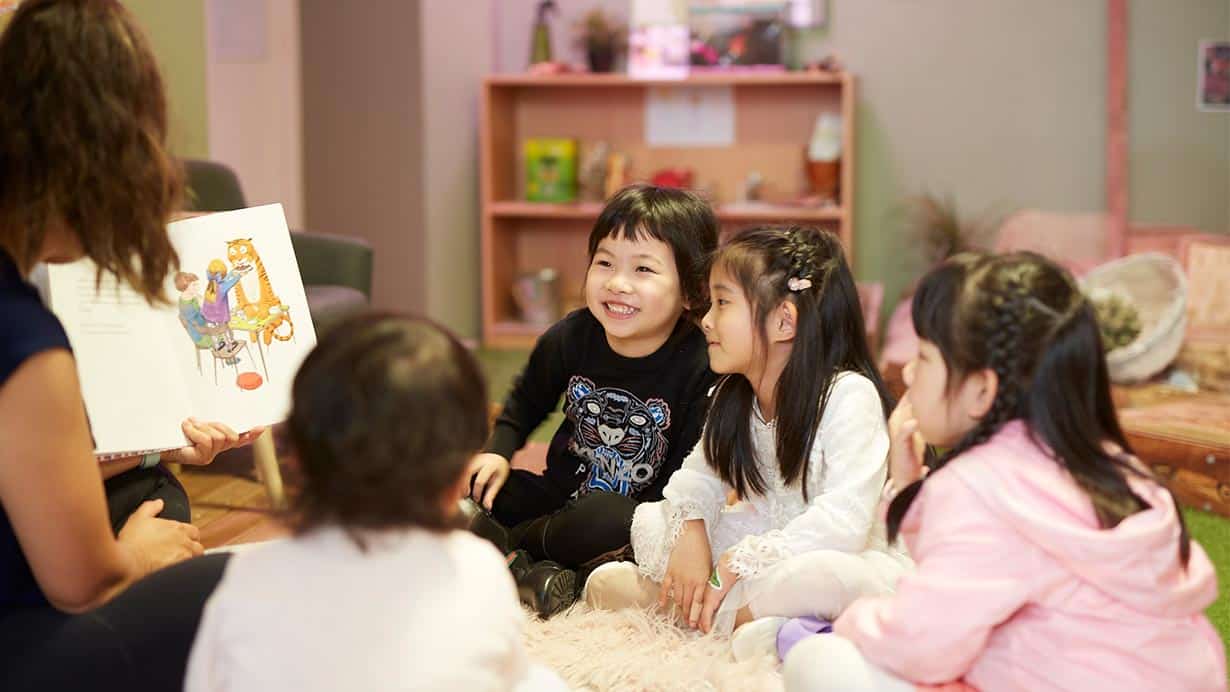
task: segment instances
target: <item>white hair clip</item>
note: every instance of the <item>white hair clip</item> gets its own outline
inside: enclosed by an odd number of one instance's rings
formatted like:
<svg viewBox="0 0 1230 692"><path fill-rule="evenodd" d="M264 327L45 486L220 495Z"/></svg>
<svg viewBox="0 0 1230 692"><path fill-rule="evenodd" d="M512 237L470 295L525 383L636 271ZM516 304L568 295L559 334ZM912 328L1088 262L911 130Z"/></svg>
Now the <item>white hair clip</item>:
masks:
<svg viewBox="0 0 1230 692"><path fill-rule="evenodd" d="M812 282L806 278L793 277L788 279L787 286L791 292L798 292L809 288L812 286Z"/></svg>

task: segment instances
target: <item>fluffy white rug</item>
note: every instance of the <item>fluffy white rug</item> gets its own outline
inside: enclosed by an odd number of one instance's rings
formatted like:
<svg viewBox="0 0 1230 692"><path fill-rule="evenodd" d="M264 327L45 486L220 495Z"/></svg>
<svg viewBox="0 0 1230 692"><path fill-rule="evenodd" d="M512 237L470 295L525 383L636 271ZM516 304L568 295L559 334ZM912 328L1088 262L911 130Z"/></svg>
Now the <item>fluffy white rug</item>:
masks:
<svg viewBox="0 0 1230 692"><path fill-rule="evenodd" d="M729 691L767 692L781 690L782 685L775 656L768 656L740 663L733 660L728 637L706 636L680 628L655 611L632 609L613 612L592 610L582 603L547 621L531 617L525 628L526 645L531 659L553 669L576 690Z"/></svg>

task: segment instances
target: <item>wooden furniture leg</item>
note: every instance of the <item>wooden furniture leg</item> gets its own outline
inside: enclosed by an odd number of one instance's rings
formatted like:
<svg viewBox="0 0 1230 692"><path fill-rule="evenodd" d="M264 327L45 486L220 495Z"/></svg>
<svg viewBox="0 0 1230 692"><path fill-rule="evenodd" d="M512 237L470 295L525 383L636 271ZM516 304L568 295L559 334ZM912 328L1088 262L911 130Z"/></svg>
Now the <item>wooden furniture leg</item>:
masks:
<svg viewBox="0 0 1230 692"><path fill-rule="evenodd" d="M274 443L272 429L266 429L253 443L253 457L258 477L265 486L272 508L282 508L285 500L282 480Z"/></svg>

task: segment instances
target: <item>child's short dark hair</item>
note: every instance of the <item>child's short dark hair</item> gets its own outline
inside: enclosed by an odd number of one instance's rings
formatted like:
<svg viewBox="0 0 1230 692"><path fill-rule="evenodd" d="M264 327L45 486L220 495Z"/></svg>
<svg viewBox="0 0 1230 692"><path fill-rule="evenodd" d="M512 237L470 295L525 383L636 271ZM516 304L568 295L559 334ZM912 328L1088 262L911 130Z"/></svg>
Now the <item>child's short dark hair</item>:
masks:
<svg viewBox="0 0 1230 692"><path fill-rule="evenodd" d="M178 261L164 227L182 197L182 168L166 150L167 112L162 80L148 42L129 12L117 0L27 0L21 4L0 36L0 207L0 244L25 271L36 261L48 230L62 223L101 270L118 276L149 300L165 300L164 279Z"/></svg>
<svg viewBox="0 0 1230 692"><path fill-rule="evenodd" d="M286 426L304 477L304 487L292 503L298 531L335 523L350 531L412 527L443 531L452 527L452 516L444 505L445 493L461 479L469 462L485 442L488 432L487 388L475 359L452 335L429 321L384 313L373 313L352 317L329 331L304 361L293 383L293 406Z"/></svg>
<svg viewBox="0 0 1230 692"><path fill-rule="evenodd" d="M588 240L588 252L591 262L601 240L616 235L632 240L649 237L666 243L672 250L680 280L682 294L689 314L698 319L708 310L708 263L718 244L718 222L711 206L696 194L684 190L636 183L622 189L608 200L594 225Z"/></svg>

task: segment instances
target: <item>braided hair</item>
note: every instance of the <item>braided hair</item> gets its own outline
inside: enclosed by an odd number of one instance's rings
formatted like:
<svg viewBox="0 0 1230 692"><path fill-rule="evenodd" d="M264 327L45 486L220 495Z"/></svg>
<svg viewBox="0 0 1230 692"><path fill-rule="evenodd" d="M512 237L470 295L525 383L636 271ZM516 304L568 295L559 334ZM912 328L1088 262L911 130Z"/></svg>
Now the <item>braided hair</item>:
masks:
<svg viewBox="0 0 1230 692"><path fill-rule="evenodd" d="M851 370L868 378L878 390L886 417L894 402L871 358L856 287L839 239L832 233L810 227L788 226L765 226L746 229L720 248L712 265L721 268L740 288L750 303L759 346L768 342L764 321L786 300L794 303L799 313L790 355L776 387L775 451L782 479L788 485L807 477L809 456L827 404L832 380L840 371ZM755 396L751 383L742 375L727 375L720 380L706 422L703 440L705 455L723 480L742 497L766 492L767 485L755 459L750 424ZM806 482L801 482L803 497L807 499Z"/></svg>
<svg viewBox="0 0 1230 692"><path fill-rule="evenodd" d="M970 449L989 441L1008 421L1023 419L1035 443L1066 469L1091 501L1101 527L1112 528L1125 518L1150 506L1128 484L1129 475L1157 480L1131 460L1131 449L1119 426L1110 396L1109 379L1094 313L1070 274L1051 261L1034 253L1020 252L997 256L964 253L953 257L924 277L913 300L912 315L919 338L935 344L949 370L949 390L974 371L989 369L995 373L998 384L990 410L950 449L940 456L930 449L926 463L933 474ZM895 539L904 518L928 475L903 489L890 504L887 516L889 540ZM1181 514L1180 556L1185 565L1191 548ZM1117 445L1118 451L1107 450L1107 442Z"/></svg>

